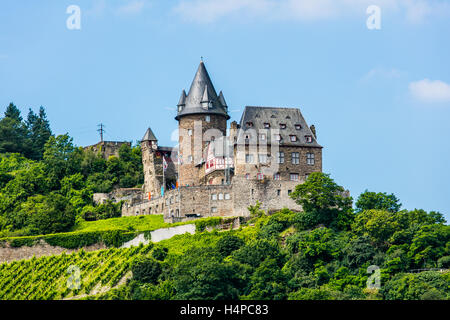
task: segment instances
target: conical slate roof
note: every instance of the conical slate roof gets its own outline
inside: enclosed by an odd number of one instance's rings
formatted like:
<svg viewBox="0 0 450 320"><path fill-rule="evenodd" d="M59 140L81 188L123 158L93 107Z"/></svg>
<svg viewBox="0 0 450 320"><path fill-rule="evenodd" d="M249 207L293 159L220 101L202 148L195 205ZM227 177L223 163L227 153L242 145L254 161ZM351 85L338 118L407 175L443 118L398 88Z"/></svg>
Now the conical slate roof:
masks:
<svg viewBox="0 0 450 320"><path fill-rule="evenodd" d="M150 129L152 128L148 128L144 136L141 141L143 142L144 141L157 141L157 139L154 134L152 130Z"/></svg>
<svg viewBox="0 0 450 320"><path fill-rule="evenodd" d="M219 99L208 73L202 60L201 61L187 96L183 100L183 92L180 101L184 100L184 104L178 104L178 113L175 119L179 120L182 116L194 114L219 114L224 115L227 119L231 118L227 115L226 105L223 105L224 100L223 96Z"/></svg>

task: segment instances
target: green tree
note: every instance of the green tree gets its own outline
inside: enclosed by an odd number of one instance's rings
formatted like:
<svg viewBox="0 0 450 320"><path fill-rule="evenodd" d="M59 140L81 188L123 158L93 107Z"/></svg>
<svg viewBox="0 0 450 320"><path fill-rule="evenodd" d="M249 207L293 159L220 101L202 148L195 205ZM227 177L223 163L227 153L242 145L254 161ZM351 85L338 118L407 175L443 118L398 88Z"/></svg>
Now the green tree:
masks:
<svg viewBox="0 0 450 320"><path fill-rule="evenodd" d="M295 190L291 193L290 197L303 207L304 214L300 216L300 222L303 228L309 228L318 224L322 224L342 229L347 229L353 220L352 205L352 198L345 195L345 191L343 187L338 185L331 179L329 175L320 172L316 172L311 174L305 182L296 186Z"/></svg>
<svg viewBox="0 0 450 320"><path fill-rule="evenodd" d="M45 144L48 140L52 134L51 132L50 125L45 112L45 109L41 106L38 114L35 114L30 108L26 123L29 134L29 141L31 146L30 155L30 159L40 160L43 158L44 148Z"/></svg>
<svg viewBox="0 0 450 320"><path fill-rule="evenodd" d="M34 234L45 234L63 232L68 231L75 223L75 210L65 197L55 193L52 193L47 196L37 195L30 198L20 206L20 211L22 215L28 216L29 221L28 226Z"/></svg>
<svg viewBox="0 0 450 320"><path fill-rule="evenodd" d="M23 155L28 156L30 152L30 149L28 145L28 132L26 126L22 121L22 118L20 114L20 110L12 103L10 103L4 115L6 115L0 121L0 153L4 153L8 152L13 153L19 153Z"/></svg>
<svg viewBox="0 0 450 320"><path fill-rule="evenodd" d="M218 251L223 257L227 257L228 256L233 252L237 250L242 247L245 243L242 239L236 236L227 234L225 236L221 237L218 241L216 245L216 247Z"/></svg>
<svg viewBox="0 0 450 320"><path fill-rule="evenodd" d="M373 209L384 210L394 213L399 211L401 207L401 203L399 203L400 200L393 194L388 195L387 193L380 193L370 192L367 190L360 195L356 203L356 212L361 212L365 210L369 210Z"/></svg>
<svg viewBox="0 0 450 320"><path fill-rule="evenodd" d="M133 279L140 282L156 284L162 272L161 264L154 259L146 258L140 258L135 261L132 266Z"/></svg>

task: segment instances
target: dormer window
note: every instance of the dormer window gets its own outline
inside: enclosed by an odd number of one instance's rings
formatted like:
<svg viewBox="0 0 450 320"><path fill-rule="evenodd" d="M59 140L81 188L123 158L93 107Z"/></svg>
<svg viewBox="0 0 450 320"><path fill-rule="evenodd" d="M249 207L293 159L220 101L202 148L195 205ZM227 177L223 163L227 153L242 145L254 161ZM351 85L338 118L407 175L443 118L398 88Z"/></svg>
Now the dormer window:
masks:
<svg viewBox="0 0 450 320"><path fill-rule="evenodd" d="M279 134L275 134L277 135L274 135L276 141L281 141L282 139L281 135Z"/></svg>
<svg viewBox="0 0 450 320"><path fill-rule="evenodd" d="M253 122L248 122L246 123L247 127L253 127Z"/></svg>
<svg viewBox="0 0 450 320"><path fill-rule="evenodd" d="M180 105L179 107L178 105L178 112L181 112L183 108L184 107Z"/></svg>
<svg viewBox="0 0 450 320"><path fill-rule="evenodd" d="M312 143L313 141L312 136L308 135L309 136L305 136L306 142L308 143Z"/></svg>
<svg viewBox="0 0 450 320"><path fill-rule="evenodd" d="M286 129L286 124L284 123L280 123L280 129Z"/></svg>
<svg viewBox="0 0 450 320"><path fill-rule="evenodd" d="M301 128L302 128L300 124L296 124L295 127L296 130L301 130Z"/></svg>
<svg viewBox="0 0 450 320"><path fill-rule="evenodd" d="M260 134L260 141L265 141L266 139L266 134Z"/></svg>
<svg viewBox="0 0 450 320"><path fill-rule="evenodd" d="M286 116L286 120L287 118L288 120L292 118L290 116Z"/></svg>
<svg viewBox="0 0 450 320"><path fill-rule="evenodd" d="M290 135L290 141L293 142L297 142L297 136L293 135Z"/></svg>
<svg viewBox="0 0 450 320"><path fill-rule="evenodd" d="M270 127L270 123L264 123L264 127L265 129L269 129Z"/></svg>

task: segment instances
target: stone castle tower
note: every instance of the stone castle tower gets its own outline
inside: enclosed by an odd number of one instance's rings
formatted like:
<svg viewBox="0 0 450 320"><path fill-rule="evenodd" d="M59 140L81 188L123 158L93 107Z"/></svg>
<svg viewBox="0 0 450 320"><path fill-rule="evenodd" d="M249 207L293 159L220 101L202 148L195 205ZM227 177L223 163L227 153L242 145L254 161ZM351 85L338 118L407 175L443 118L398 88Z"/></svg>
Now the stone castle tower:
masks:
<svg viewBox="0 0 450 320"><path fill-rule="evenodd" d="M146 193L150 193L151 195L155 195L159 194L161 188L162 182L162 173L157 170L159 166L156 165L157 160L156 156L156 152L158 148L158 144L157 139L154 134L150 128L148 128L141 142L141 148L144 171L144 180L145 182L144 189Z"/></svg>
<svg viewBox="0 0 450 320"><path fill-rule="evenodd" d="M203 163L204 164L206 160L205 151L210 142L221 137L226 135L228 115L228 109L222 92L217 94L203 62L201 61L191 86L188 95L183 89L178 106L178 112L175 118L179 124L179 144L178 157L179 165L178 176L180 186L199 186L205 175Z"/></svg>

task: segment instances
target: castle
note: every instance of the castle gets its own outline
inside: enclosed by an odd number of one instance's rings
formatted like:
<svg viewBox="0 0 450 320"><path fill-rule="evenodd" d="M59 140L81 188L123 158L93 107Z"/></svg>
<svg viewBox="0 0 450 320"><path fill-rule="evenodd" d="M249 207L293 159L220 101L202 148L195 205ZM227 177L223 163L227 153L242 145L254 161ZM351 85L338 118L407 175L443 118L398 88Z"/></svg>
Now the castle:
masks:
<svg viewBox="0 0 450 320"><path fill-rule="evenodd" d="M226 101L222 92L217 93L202 60L187 95L184 89L177 105L177 113L175 118L178 122L179 136L179 143L177 148L159 146L157 137L149 127L141 142L145 182L139 197L129 197L123 208L122 215L163 214L166 221L175 222L193 218L213 216L248 216L247 207L259 201L262 209L271 212L287 207L292 210L302 209L288 196L298 184L304 182L311 172L322 172L322 146L318 144L314 126L308 126L299 109L289 108L246 106L239 123L233 121L228 128L227 122L230 118Z"/></svg>

